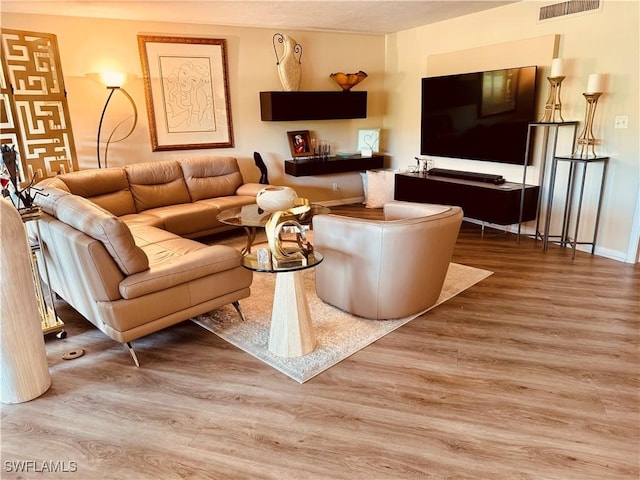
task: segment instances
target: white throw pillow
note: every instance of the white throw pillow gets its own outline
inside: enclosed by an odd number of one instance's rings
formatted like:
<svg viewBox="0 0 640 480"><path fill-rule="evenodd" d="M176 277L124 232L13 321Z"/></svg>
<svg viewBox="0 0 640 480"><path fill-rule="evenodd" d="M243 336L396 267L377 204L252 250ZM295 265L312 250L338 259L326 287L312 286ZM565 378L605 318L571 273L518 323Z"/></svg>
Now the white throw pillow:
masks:
<svg viewBox="0 0 640 480"><path fill-rule="evenodd" d="M362 178L364 195L364 201L361 203L365 204L367 203L368 195L367 175L367 171L362 171L364 172L360 172L361 178Z"/></svg>
<svg viewBox="0 0 640 480"><path fill-rule="evenodd" d="M382 208L385 203L394 200L395 182L395 178L396 170L371 170L366 172L366 180L365 203L366 208Z"/></svg>

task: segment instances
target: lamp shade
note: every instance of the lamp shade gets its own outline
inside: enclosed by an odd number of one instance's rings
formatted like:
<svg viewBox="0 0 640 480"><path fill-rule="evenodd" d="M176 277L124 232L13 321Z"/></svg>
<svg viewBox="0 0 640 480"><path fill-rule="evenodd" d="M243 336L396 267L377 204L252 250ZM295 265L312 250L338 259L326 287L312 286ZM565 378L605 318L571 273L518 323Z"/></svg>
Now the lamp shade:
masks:
<svg viewBox="0 0 640 480"><path fill-rule="evenodd" d="M108 87L120 87L126 83L128 79L128 74L123 72L116 72L110 71L108 72L101 72L100 77L103 84Z"/></svg>
<svg viewBox="0 0 640 480"><path fill-rule="evenodd" d="M114 71L105 71L101 72L93 72L84 74L86 77L108 88L119 88L126 84L130 80L135 79L136 75L131 73Z"/></svg>

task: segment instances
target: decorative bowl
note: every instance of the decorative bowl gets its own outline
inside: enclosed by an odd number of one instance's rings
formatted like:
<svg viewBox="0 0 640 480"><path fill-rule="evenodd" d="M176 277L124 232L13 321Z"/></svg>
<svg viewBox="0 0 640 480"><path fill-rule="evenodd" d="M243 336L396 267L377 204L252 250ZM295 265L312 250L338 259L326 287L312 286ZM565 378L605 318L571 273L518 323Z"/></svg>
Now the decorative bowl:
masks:
<svg viewBox="0 0 640 480"><path fill-rule="evenodd" d="M268 186L259 191L256 197L256 202L261 209L267 212L284 211L294 206L298 197L296 192L292 188L284 186Z"/></svg>
<svg viewBox="0 0 640 480"><path fill-rule="evenodd" d="M365 72L361 71L355 73L347 73L339 72L330 74L329 77L337 83L344 91L348 91L354 86L358 84L368 76Z"/></svg>

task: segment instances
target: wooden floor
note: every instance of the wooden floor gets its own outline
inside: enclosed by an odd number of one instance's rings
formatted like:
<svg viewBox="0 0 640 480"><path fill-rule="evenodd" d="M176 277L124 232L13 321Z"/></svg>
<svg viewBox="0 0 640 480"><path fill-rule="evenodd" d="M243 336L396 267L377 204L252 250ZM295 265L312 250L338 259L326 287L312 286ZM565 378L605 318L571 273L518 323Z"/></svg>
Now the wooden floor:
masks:
<svg viewBox="0 0 640 480"><path fill-rule="evenodd" d="M135 369L126 351L61 305L69 336L64 340L49 337L46 343L53 384L47 393L29 403L1 406L1 478L130 479L425 479L639 479L639 318L640 267L578 252L573 262L569 251L552 244L545 254L540 243L526 237L518 245L513 235L463 224L453 261L494 271L494 275L302 385L189 322L134 342L142 367ZM336 212L377 217L380 211L331 207ZM60 358L64 352L84 348L85 356L68 362ZM57 466L69 473L36 473Z"/></svg>

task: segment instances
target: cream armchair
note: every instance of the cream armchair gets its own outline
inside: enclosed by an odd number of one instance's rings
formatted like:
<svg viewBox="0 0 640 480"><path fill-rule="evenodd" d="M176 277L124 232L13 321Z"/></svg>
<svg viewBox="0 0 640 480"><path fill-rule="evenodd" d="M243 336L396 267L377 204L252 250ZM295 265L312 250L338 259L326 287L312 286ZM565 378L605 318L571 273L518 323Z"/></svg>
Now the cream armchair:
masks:
<svg viewBox="0 0 640 480"><path fill-rule="evenodd" d="M374 319L401 318L424 311L436 303L442 288L463 217L461 207L393 201L384 205L384 221L377 221L333 215L318 215L313 217L314 247L324 255L324 261L316 269L316 288L318 297L327 303L358 316Z"/></svg>

